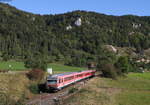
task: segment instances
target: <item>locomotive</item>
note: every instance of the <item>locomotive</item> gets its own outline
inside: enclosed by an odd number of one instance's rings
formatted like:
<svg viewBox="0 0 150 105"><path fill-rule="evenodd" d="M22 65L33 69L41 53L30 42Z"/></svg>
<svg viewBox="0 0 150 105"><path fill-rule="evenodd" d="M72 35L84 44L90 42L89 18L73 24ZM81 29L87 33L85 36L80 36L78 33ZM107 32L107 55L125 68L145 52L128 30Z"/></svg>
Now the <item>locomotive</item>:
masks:
<svg viewBox="0 0 150 105"><path fill-rule="evenodd" d="M47 77L46 84L47 89L50 90L60 90L65 87L69 85L84 79L89 78L95 76L95 72L97 71L94 70L85 70L87 71L75 72L70 72L59 74L52 75Z"/></svg>

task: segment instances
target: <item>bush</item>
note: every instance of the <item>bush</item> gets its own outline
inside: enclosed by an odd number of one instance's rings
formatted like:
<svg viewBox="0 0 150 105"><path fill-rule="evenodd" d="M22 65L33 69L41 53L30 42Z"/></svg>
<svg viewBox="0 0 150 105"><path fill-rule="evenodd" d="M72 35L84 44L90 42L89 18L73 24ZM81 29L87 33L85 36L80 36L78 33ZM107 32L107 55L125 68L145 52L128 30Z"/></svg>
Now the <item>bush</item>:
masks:
<svg viewBox="0 0 150 105"><path fill-rule="evenodd" d="M121 58L120 56L118 60L115 64L115 66L119 69L120 69L122 73L128 73L129 71L129 66L128 57L124 56L121 56Z"/></svg>
<svg viewBox="0 0 150 105"><path fill-rule="evenodd" d="M30 73L27 73L27 77L31 80L41 80L44 76L44 71L40 69L34 69L28 72Z"/></svg>
<svg viewBox="0 0 150 105"><path fill-rule="evenodd" d="M102 50L98 56L97 70L102 72L102 75L105 77L116 79L120 71L115 68L114 64L116 61L117 56L113 53L104 49L102 49Z"/></svg>
<svg viewBox="0 0 150 105"><path fill-rule="evenodd" d="M86 93L84 92L89 93L91 92L91 91L87 89L83 88L79 90L79 93Z"/></svg>
<svg viewBox="0 0 150 105"><path fill-rule="evenodd" d="M71 88L69 91L69 93L74 93L79 90L76 88Z"/></svg>
<svg viewBox="0 0 150 105"><path fill-rule="evenodd" d="M39 93L39 89L37 84L32 84L29 86L29 90L33 93L35 94Z"/></svg>
<svg viewBox="0 0 150 105"><path fill-rule="evenodd" d="M107 64L114 64L115 61L116 63L116 58L117 58L115 54L106 50L102 50L100 54L98 55L97 60L97 70L101 70L101 67L102 69L104 65Z"/></svg>
<svg viewBox="0 0 150 105"><path fill-rule="evenodd" d="M113 64L105 64L101 70L104 77L113 78L111 79L116 79L117 77L117 70L114 66Z"/></svg>

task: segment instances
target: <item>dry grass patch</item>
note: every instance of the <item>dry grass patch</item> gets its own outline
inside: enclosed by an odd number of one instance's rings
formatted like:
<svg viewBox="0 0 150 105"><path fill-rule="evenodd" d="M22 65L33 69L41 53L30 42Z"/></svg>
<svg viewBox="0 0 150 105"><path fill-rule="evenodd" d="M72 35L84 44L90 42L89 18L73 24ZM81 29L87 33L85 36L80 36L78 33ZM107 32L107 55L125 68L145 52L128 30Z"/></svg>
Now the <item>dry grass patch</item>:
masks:
<svg viewBox="0 0 150 105"><path fill-rule="evenodd" d="M111 89L110 90L102 88L99 88L103 86L103 84L105 84L103 80L100 78L95 78L90 80L89 80L84 88L83 88L76 94L72 96L71 97L64 101L64 105L115 105L115 100L114 102L115 95L117 91L116 89L115 91Z"/></svg>
<svg viewBox="0 0 150 105"><path fill-rule="evenodd" d="M7 95L11 98L15 100L17 100L21 98L22 96L27 97L31 94L30 93L27 88L29 83L29 81L25 75L26 74L0 74L0 93L3 94L3 93Z"/></svg>

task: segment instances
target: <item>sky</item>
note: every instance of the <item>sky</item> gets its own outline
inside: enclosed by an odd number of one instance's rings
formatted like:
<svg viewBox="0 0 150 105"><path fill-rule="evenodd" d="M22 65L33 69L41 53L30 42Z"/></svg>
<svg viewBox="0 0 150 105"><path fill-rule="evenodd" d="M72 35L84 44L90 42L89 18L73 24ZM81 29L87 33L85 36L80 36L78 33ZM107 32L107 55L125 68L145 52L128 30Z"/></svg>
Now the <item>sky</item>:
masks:
<svg viewBox="0 0 150 105"><path fill-rule="evenodd" d="M100 13L103 13L109 15L117 15L117 16L130 14L142 16L150 16L150 0L12 0L9 4L16 7L17 8L25 11L30 12L37 14L57 14L64 13L76 10L81 10L92 11Z"/></svg>

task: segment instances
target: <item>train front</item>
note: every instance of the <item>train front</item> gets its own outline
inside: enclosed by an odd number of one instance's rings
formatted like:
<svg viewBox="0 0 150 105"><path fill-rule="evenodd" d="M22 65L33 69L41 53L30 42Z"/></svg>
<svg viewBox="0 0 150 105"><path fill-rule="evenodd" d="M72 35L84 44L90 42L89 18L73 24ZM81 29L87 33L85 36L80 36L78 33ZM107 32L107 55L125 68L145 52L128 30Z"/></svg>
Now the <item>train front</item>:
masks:
<svg viewBox="0 0 150 105"><path fill-rule="evenodd" d="M57 85L58 81L57 83L57 77L49 76L48 75L46 82L46 88L49 90L58 90L58 83Z"/></svg>

